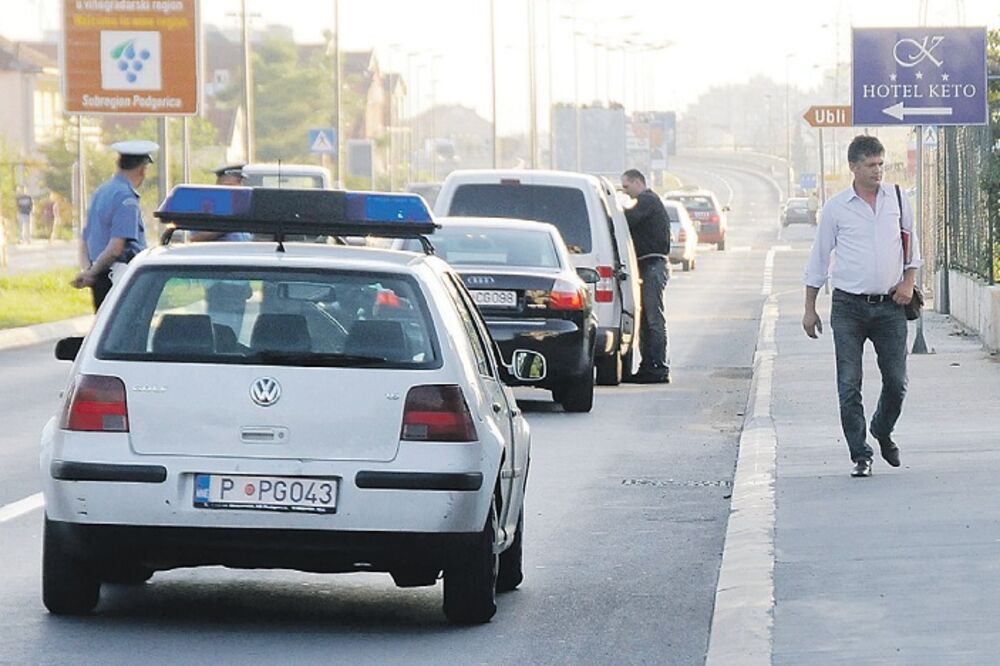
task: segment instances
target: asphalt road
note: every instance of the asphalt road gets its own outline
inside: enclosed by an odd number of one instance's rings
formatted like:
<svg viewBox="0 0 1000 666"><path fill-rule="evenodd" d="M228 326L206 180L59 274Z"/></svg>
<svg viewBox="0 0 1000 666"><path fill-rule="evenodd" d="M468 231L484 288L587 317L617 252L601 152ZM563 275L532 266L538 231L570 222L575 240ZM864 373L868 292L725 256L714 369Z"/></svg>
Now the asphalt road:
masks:
<svg viewBox="0 0 1000 666"><path fill-rule="evenodd" d="M727 252L702 245L695 272L675 271L667 291L673 385L599 388L592 414L563 414L544 393L519 389L518 397L533 427L533 459L526 507L525 580L519 590L500 596L498 613L490 624L469 628L449 627L440 609L441 586L403 590L378 574L319 575L282 571L243 571L214 568L160 572L144 587L106 586L96 613L83 619L48 616L40 601L40 508L0 524L0 663L321 663L601 664L610 663L699 664L704 660L725 533L738 439L751 380L751 365L761 311L765 253L778 239L777 206L772 187L758 176L716 167L710 172L678 160L675 171L688 183L713 187L732 208ZM53 410L70 366L51 360L51 345L0 352L0 456L0 507L38 492L37 436Z"/></svg>

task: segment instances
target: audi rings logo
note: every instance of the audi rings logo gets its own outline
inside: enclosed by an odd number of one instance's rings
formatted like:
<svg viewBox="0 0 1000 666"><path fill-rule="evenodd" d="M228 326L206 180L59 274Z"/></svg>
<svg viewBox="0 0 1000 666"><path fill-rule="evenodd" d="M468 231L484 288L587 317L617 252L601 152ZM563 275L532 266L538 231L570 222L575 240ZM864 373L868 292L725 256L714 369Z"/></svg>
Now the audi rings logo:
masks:
<svg viewBox="0 0 1000 666"><path fill-rule="evenodd" d="M274 378L268 377L257 378L251 385L250 390L250 396L254 403L260 406L266 407L275 404L279 399L281 395L281 388L279 383Z"/></svg>
<svg viewBox="0 0 1000 666"><path fill-rule="evenodd" d="M492 276L477 276L468 276L466 279L467 284L471 286L480 286L493 284L495 281Z"/></svg>

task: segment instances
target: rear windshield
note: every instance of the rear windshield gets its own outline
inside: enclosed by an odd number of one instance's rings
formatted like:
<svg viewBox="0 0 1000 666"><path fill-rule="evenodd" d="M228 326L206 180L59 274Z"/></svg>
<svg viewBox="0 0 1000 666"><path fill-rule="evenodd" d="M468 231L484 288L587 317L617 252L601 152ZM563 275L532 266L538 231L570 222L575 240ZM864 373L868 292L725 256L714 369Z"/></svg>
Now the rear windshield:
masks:
<svg viewBox="0 0 1000 666"><path fill-rule="evenodd" d="M689 211L714 211L715 207L711 199L703 196L694 196L672 195L668 198L681 202Z"/></svg>
<svg viewBox="0 0 1000 666"><path fill-rule="evenodd" d="M237 268L149 267L136 274L114 310L97 350L98 359L119 360L310 366L428 368L440 366L438 347L425 301L415 279L397 274L337 271Z"/></svg>
<svg viewBox="0 0 1000 666"><path fill-rule="evenodd" d="M583 192L577 188L542 185L495 184L467 184L456 187L448 215L455 216L504 217L549 222L559 229L570 253L589 253L592 248L592 242L589 217Z"/></svg>
<svg viewBox="0 0 1000 666"><path fill-rule="evenodd" d="M525 267L560 268L559 256L551 234L543 231L503 228L463 227L447 225L434 233L431 239L436 254L454 266L469 265L493 265Z"/></svg>
<svg viewBox="0 0 1000 666"><path fill-rule="evenodd" d="M280 176L276 174L247 174L247 184L250 186L274 188L317 189L324 189L323 179L321 176L307 175L287 175L283 174Z"/></svg>
<svg viewBox="0 0 1000 666"><path fill-rule="evenodd" d="M789 200L787 204L788 208L802 209L806 209L808 205L807 200Z"/></svg>

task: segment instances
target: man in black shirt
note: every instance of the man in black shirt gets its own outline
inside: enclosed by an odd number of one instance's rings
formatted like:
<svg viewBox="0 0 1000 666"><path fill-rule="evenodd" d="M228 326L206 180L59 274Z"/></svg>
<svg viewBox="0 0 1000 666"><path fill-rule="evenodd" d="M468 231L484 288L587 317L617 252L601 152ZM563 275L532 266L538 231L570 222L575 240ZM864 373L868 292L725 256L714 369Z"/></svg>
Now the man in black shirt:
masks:
<svg viewBox="0 0 1000 666"><path fill-rule="evenodd" d="M668 259L670 248L670 234L669 219L663 204L658 195L646 186L644 175L635 168L623 172L621 183L623 191L635 199L635 205L625 211L639 264L641 284L641 301L640 352L643 359L634 380L639 383L669 383L668 341L664 311L664 293L668 278Z"/></svg>

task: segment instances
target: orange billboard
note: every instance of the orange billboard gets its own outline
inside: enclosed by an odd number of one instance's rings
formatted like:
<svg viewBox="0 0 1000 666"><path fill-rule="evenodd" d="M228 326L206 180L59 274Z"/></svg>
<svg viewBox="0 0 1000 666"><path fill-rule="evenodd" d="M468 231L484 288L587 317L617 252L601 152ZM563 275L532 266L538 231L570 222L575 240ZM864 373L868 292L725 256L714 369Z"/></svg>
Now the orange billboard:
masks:
<svg viewBox="0 0 1000 666"><path fill-rule="evenodd" d="M63 0L63 89L66 112L72 114L193 115L198 113L200 100L199 65L199 17L197 0Z"/></svg>

